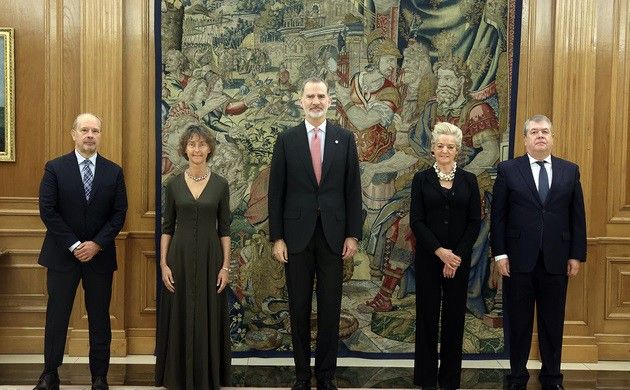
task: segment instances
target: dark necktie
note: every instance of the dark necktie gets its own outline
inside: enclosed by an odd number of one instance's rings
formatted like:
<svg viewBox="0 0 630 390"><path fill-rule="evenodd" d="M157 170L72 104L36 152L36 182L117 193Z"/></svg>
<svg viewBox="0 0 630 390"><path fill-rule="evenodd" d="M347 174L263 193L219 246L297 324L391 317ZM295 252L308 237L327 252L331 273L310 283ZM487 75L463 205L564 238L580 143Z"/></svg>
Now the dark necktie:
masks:
<svg viewBox="0 0 630 390"><path fill-rule="evenodd" d="M93 174L90 168L91 162L92 161L85 159L82 164L83 165L82 170L82 178L84 186L86 199L89 202L92 189L93 181Z"/></svg>
<svg viewBox="0 0 630 390"><path fill-rule="evenodd" d="M540 166L539 178L538 183L538 191L540 199L544 203L546 199L547 195L549 191L549 181L547 172L545 168L545 161L539 161L535 162Z"/></svg>

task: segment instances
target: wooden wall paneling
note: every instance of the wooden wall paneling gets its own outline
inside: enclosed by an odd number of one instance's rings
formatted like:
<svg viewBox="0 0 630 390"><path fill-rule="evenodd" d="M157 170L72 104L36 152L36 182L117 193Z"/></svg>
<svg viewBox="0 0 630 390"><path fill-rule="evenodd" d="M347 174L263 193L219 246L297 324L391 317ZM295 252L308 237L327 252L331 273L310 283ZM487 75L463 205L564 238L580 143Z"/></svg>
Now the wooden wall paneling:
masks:
<svg viewBox="0 0 630 390"><path fill-rule="evenodd" d="M590 216L592 225L603 226L597 231L601 236L598 240L600 247L597 263L599 269L593 292L596 296L592 301L591 317L597 325L596 334L600 359L630 359L630 320L627 303L627 291L630 281L627 277L627 264L626 259L630 258L630 175L628 175L630 146L628 135L630 128L630 44L630 3L622 0L609 1L599 0L598 6L597 45L598 59L596 71L597 89L595 109L596 136L594 140L595 156L607 156L593 162L593 178L592 199L602 199L606 202L593 202L593 210Z"/></svg>
<svg viewBox="0 0 630 390"><path fill-rule="evenodd" d="M123 147L125 162L125 174L130 203L126 223L138 231L150 231L154 230L155 212L155 105L155 73L153 25L153 3L148 0L139 0L126 4L124 11L125 18L124 29L124 75L123 79L124 91L124 133L125 143Z"/></svg>
<svg viewBox="0 0 630 390"><path fill-rule="evenodd" d="M45 121L43 117L45 110L45 96L41 88L32 88L32 85L43 85L46 73L45 58L41 55L45 47L45 1L35 1L5 0L0 3L0 26L14 28L14 35L15 43L14 47L15 105L15 126L16 162L0 162L0 197L9 196L35 196L38 184L31 175L32 168L36 166L42 166L45 159Z"/></svg>
<svg viewBox="0 0 630 390"><path fill-rule="evenodd" d="M126 141L124 146L125 172L130 203L127 218L127 226L133 226L134 231L130 234L127 258L127 274L126 281L127 299L125 305L125 315L129 354L150 354L154 352L155 338L156 290L155 281L156 263L154 237L155 215L155 174L156 170L155 157L155 99L154 22L153 3L149 0L139 0L125 4L124 40L124 95L125 137Z"/></svg>
<svg viewBox="0 0 630 390"><path fill-rule="evenodd" d="M586 0L578 3L568 0L556 1L554 48L553 87L553 119L555 126L554 154L568 159L576 163L581 167L581 183L585 193L584 200L586 210L590 210L591 197L590 192L592 179L590 167L593 163L593 127L595 88L595 80L593 76L596 60L595 40L596 34L595 0ZM565 341L563 346L569 356L580 361L597 361L598 355L594 329L588 318L588 297L589 285L585 283L588 277L590 263L586 263L579 274L570 280L565 318ZM587 234L590 232L587 224Z"/></svg>
<svg viewBox="0 0 630 390"><path fill-rule="evenodd" d="M593 129L593 141L592 145L594 160L590 168L592 181L590 192L591 199L590 208L587 212L587 222L589 226L590 237L601 237L606 235L606 227L609 219L607 215L608 211L607 200L611 194L608 185L610 169L616 157L609 155L611 142L611 103L612 79L611 75L613 42L615 23L611 23L611 15L616 14L614 10L614 2L607 0L597 0L596 25L597 44L595 68L592 74L596 81L594 87L595 93Z"/></svg>
<svg viewBox="0 0 630 390"><path fill-rule="evenodd" d="M128 345L129 354L153 354L155 342L156 308L156 256L153 232L136 232L130 236L129 240L126 288L127 292L127 299L125 303Z"/></svg>
<svg viewBox="0 0 630 390"><path fill-rule="evenodd" d="M36 228L41 229L43 225L39 216L38 202L38 198L32 197L0 197L0 231L10 232L15 230L32 229Z"/></svg>
<svg viewBox="0 0 630 390"><path fill-rule="evenodd" d="M80 2L80 19L78 23L80 27L80 75L81 79L80 96L80 112L93 112L103 119L103 140L99 151L108 158L122 165L123 146L122 113L123 102L122 85L122 69L123 41L122 37L123 3L106 0L95 0L87 2ZM114 274L114 280L110 313L112 329L112 337L111 352L112 356L127 356L127 341L125 333L124 307L125 303L125 276L126 234L122 233L116 238L118 265L118 269ZM69 336L68 354L86 356L89 350L88 337L88 325L81 289L77 296L80 309L73 311L71 322L73 328Z"/></svg>
<svg viewBox="0 0 630 390"><path fill-rule="evenodd" d="M44 21L46 28L46 34L45 38L46 46L43 55L46 60L45 82L46 146L46 161L68 152L74 147L70 132L72 121L79 111L80 83L79 71L80 57L80 46L78 29L80 25L80 5L77 1L67 0L46 0L46 13ZM40 177L43 173L43 162L37 166L33 166ZM27 108L28 112L33 108ZM37 191L33 194L37 197Z"/></svg>
<svg viewBox="0 0 630 390"><path fill-rule="evenodd" d="M599 359L604 360L630 360L630 238L625 237L617 238L603 238L599 240L601 249L598 262L600 266L598 278L597 296L592 316L598 324L596 334L599 346Z"/></svg>
<svg viewBox="0 0 630 390"><path fill-rule="evenodd" d="M0 258L0 285L2 289L0 295L0 344L0 353L39 353L43 345L43 334L40 330L40 324L45 320L46 304L47 300L45 270L37 264L38 250L15 249L6 251Z"/></svg>
<svg viewBox="0 0 630 390"><path fill-rule="evenodd" d="M554 26L553 19L555 12L554 2L530 0L524 0L523 4L521 34L521 46L519 74L517 97L517 113L515 134L514 155L519 156L525 152L523 140L522 126L526 118L534 114L546 114L553 120L552 114L553 84L553 74L550 70L553 66L553 48Z"/></svg>
<svg viewBox="0 0 630 390"><path fill-rule="evenodd" d="M123 31L122 27L123 15L123 2L104 0L93 0L81 3L81 89L81 110L96 113L103 119L103 136L100 152L108 158L122 165L123 137L123 128L122 116L123 108L122 79Z"/></svg>
<svg viewBox="0 0 630 390"><path fill-rule="evenodd" d="M610 103L610 136L611 140L609 156L608 187L609 191L607 216L610 223L608 235L617 236L627 235L630 227L626 225L630 222L630 177L628 173L630 161L630 144L628 136L630 124L630 47L630 5L627 1L616 0L614 4L614 24L612 49Z"/></svg>
<svg viewBox="0 0 630 390"><path fill-rule="evenodd" d="M63 92L65 88L63 76L63 54L64 42L63 31L64 23L63 0L47 0L45 6L45 29L46 33L45 38L46 45L45 46L44 57L46 61L45 84L45 106L46 130L44 135L46 151L45 155L48 161L61 153L64 148L64 139L61 132L52 130L57 129L69 128L70 126L64 123L64 109Z"/></svg>

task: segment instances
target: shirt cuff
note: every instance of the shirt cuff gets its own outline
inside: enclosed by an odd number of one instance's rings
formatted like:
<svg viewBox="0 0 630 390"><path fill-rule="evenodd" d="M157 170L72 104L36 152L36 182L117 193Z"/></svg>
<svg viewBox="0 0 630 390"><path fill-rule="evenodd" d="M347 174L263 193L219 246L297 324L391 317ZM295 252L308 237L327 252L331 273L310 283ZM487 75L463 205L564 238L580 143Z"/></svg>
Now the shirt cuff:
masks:
<svg viewBox="0 0 630 390"><path fill-rule="evenodd" d="M82 242L78 241L73 244L73 245L69 247L70 252L74 252L74 251L81 243Z"/></svg>
<svg viewBox="0 0 630 390"><path fill-rule="evenodd" d="M505 254L501 254L503 255L498 255L494 257L495 261L498 261L503 259L507 259L509 257Z"/></svg>

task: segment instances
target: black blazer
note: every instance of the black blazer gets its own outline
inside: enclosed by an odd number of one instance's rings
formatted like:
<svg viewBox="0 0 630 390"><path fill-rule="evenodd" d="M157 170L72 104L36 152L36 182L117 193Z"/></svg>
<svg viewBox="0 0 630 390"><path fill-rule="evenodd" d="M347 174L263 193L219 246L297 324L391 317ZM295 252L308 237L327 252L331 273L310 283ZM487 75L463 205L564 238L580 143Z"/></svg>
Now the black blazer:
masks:
<svg viewBox="0 0 630 390"><path fill-rule="evenodd" d="M449 249L462 258L462 265L469 266L473 246L479 233L481 216L480 194L475 174L460 169L456 170L452 188L445 194L433 167L413 175L411 195L410 224L416 240L416 261L426 261L439 259L434 253L440 246Z"/></svg>
<svg viewBox="0 0 630 390"><path fill-rule="evenodd" d="M93 187L90 202L86 201L84 188L75 152L67 154L47 162L40 187L39 196L40 216L47 229L39 259L39 264L57 271L69 271L80 263L68 249L77 241L93 241L100 245L102 249L89 263L96 272L103 273L114 271L117 267L115 245L114 240L123 226L127 209L127 199L123 173L121 167L97 154Z"/></svg>
<svg viewBox="0 0 630 390"><path fill-rule="evenodd" d="M319 211L325 237L332 250L341 254L346 236L361 239L362 232L360 176L356 143L353 134L349 131L334 125L327 121L321 181L318 187L312 165L306 129L304 122L279 134L274 149L269 180L268 205L270 240L284 239L290 253L303 251L313 234Z"/></svg>
<svg viewBox="0 0 630 390"><path fill-rule="evenodd" d="M541 248L547 272L555 274L566 274L568 259L586 260L586 226L583 196L578 165L568 161L552 156L552 183L544 204L540 200L531 169L528 156L524 155L515 159L502 162L498 165L498 171L493 191L492 211L491 242L494 255L506 254L510 262L510 271L519 272L531 272L535 267Z"/></svg>

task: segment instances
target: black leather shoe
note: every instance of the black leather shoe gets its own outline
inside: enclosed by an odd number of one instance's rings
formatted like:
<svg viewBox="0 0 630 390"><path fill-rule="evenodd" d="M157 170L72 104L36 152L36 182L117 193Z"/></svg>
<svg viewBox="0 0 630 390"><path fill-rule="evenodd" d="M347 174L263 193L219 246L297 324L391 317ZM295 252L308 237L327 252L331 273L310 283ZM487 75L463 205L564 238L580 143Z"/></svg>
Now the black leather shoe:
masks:
<svg viewBox="0 0 630 390"><path fill-rule="evenodd" d="M311 390L310 381L302 380L296 380L291 389L292 390Z"/></svg>
<svg viewBox="0 0 630 390"><path fill-rule="evenodd" d="M317 384L317 390L336 390L338 389L336 385L331 381L333 380L324 380L322 381L318 381Z"/></svg>
<svg viewBox="0 0 630 390"><path fill-rule="evenodd" d="M92 378L92 385L91 389L94 390L109 390L109 388L106 377L101 376L97 376Z"/></svg>
<svg viewBox="0 0 630 390"><path fill-rule="evenodd" d="M57 373L49 373L47 374L42 374L37 384L33 390L59 390L60 381Z"/></svg>
<svg viewBox="0 0 630 390"><path fill-rule="evenodd" d="M555 385L543 385L542 388L544 390L563 390L564 388L561 384L557 384Z"/></svg>

